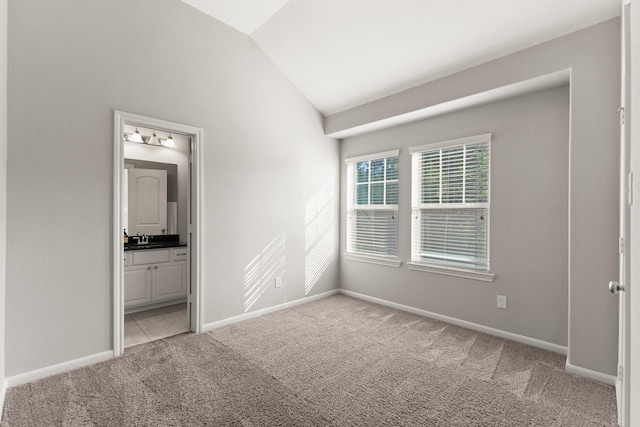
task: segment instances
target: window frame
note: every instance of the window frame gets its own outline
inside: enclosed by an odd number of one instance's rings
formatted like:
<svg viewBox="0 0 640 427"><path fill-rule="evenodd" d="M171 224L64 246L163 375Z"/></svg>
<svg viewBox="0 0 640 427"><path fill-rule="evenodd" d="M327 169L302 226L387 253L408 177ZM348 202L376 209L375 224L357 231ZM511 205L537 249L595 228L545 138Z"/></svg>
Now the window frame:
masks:
<svg viewBox="0 0 640 427"><path fill-rule="evenodd" d="M409 269L490 282L496 277L490 270L490 242L491 168L491 134L483 134L474 136L432 143L411 147L409 151L411 155L412 172L411 189L412 194L411 207L412 222L411 227L411 260L408 264ZM442 209L450 208L463 209L487 209L486 236L486 268L477 268L433 262L423 261L417 253L422 246L422 212L426 209L438 209L437 205ZM442 203L442 193L439 189L439 203L422 203L423 192L422 183L422 176L423 168L420 163L423 153L450 148L463 147L484 142L488 145L489 163L487 174L487 202L469 203L465 202L459 203L452 202L448 203ZM442 179L440 179L440 186L442 186Z"/></svg>
<svg viewBox="0 0 640 427"><path fill-rule="evenodd" d="M399 225L396 232L396 240L398 243L397 251L395 256L387 256L361 252L353 251L352 233L351 229L352 223L351 217L358 211L369 211L382 210L395 212L396 220L399 224L399 195L398 193L398 203L392 204L387 204L386 199L387 183L396 181L399 193L400 174L398 166L398 174L397 179L387 180L387 174L386 159L393 158L397 158L398 165L400 160L400 150L392 150L388 151L363 155L355 157L345 158L347 180L346 203L346 250L343 255L345 259L370 263L394 267L398 267L402 264L399 255L400 248L399 239ZM358 163L365 162L372 162L378 160L385 160L383 180L379 181L371 181L371 167L369 167L369 174L367 182L368 186L368 195L367 204L357 205L357 186L365 183L357 183L357 172L356 167ZM383 194L383 204L371 204L371 183L382 183L384 189Z"/></svg>

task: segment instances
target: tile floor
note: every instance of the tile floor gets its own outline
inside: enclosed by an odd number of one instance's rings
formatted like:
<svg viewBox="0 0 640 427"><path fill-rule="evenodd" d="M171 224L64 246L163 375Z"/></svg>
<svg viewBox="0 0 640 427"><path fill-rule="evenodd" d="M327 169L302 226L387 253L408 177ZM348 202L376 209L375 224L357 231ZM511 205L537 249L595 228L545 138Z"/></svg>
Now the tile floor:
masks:
<svg viewBox="0 0 640 427"><path fill-rule="evenodd" d="M135 345L182 333L189 331L189 326L186 303L173 305L129 314L125 315L125 348Z"/></svg>

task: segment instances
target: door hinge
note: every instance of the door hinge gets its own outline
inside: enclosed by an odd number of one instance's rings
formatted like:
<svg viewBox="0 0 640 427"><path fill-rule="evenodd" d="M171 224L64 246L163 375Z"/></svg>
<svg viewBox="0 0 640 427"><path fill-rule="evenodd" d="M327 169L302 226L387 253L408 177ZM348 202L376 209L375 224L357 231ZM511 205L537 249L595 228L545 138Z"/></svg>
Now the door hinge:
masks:
<svg viewBox="0 0 640 427"><path fill-rule="evenodd" d="M620 107L618 110L618 112L620 115L620 125L623 126L624 126L625 122L625 109L624 107Z"/></svg>
<svg viewBox="0 0 640 427"><path fill-rule="evenodd" d="M619 382L623 382L624 376L624 370L623 366L619 365L618 368L618 380Z"/></svg>
<svg viewBox="0 0 640 427"><path fill-rule="evenodd" d="M619 237L619 253L622 254L624 253L624 239L623 237Z"/></svg>
<svg viewBox="0 0 640 427"><path fill-rule="evenodd" d="M191 303L192 301L192 295L193 294L189 293L187 295L187 303Z"/></svg>

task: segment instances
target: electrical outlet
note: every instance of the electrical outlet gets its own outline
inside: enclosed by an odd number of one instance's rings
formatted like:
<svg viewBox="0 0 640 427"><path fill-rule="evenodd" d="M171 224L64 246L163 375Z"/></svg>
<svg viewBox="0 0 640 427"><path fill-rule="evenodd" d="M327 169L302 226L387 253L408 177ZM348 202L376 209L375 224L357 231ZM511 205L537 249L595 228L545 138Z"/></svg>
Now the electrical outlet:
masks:
<svg viewBox="0 0 640 427"><path fill-rule="evenodd" d="M282 286L282 278L279 276L275 278L275 287L277 288L281 288Z"/></svg>
<svg viewBox="0 0 640 427"><path fill-rule="evenodd" d="M498 295L497 298L497 307L503 309L507 309L507 298L506 296Z"/></svg>

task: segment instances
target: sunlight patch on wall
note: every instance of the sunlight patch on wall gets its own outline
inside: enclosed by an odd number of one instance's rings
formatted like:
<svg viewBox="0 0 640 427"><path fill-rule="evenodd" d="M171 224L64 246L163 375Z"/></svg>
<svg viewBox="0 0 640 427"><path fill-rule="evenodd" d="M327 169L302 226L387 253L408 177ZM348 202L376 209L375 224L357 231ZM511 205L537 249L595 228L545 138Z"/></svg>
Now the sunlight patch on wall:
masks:
<svg viewBox="0 0 640 427"><path fill-rule="evenodd" d="M331 227L318 243L307 255L305 259L305 295L309 294L313 287L318 281L324 272L335 259L335 246L336 242L335 235L335 227Z"/></svg>
<svg viewBox="0 0 640 427"><path fill-rule="evenodd" d="M330 181L321 188L305 205L305 249L307 252L312 245L324 236L328 228L335 226L334 221L334 215L336 203L336 188L335 181Z"/></svg>
<svg viewBox="0 0 640 427"><path fill-rule="evenodd" d="M282 277L284 287L284 275L286 271L286 233L279 234L245 267L244 302L244 311L248 312L260 298L269 288L275 286L275 277Z"/></svg>
<svg viewBox="0 0 640 427"><path fill-rule="evenodd" d="M335 212L337 202L336 191L336 180L329 180L305 205L305 296L309 293L335 258L336 244L336 235Z"/></svg>

